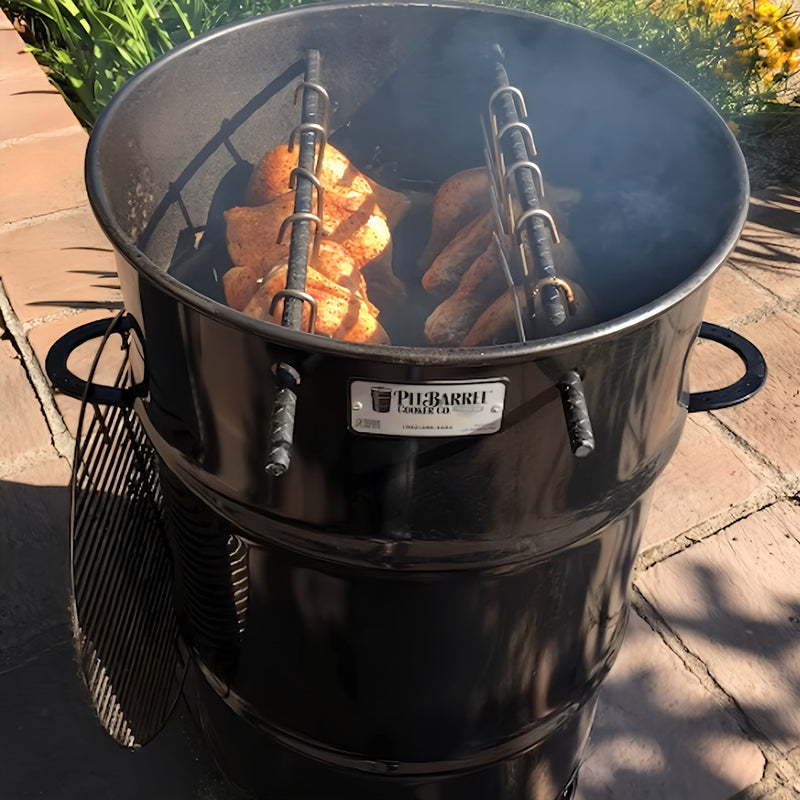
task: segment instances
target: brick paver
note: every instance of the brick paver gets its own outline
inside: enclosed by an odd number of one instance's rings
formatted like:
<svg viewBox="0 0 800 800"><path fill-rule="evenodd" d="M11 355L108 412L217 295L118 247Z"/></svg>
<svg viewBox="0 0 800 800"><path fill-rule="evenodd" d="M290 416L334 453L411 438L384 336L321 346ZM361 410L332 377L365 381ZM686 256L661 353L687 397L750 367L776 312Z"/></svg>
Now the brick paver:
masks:
<svg viewBox="0 0 800 800"><path fill-rule="evenodd" d="M800 191L781 187L770 189L760 193L752 199L749 220L742 237L730 262L740 268L760 284L784 300L793 300L800 295Z"/></svg>
<svg viewBox="0 0 800 800"><path fill-rule="evenodd" d="M82 129L74 128L42 138L27 138L12 147L0 148L0 174L4 191L0 192L0 220L9 223L18 223L24 220L77 207L87 203L83 177L83 160L88 139L87 135Z"/></svg>
<svg viewBox="0 0 800 800"><path fill-rule="evenodd" d="M713 280L704 315L705 320L722 325L728 325L732 322L748 317L764 309L774 306L776 302L775 296L742 271L725 264L718 272Z"/></svg>
<svg viewBox="0 0 800 800"><path fill-rule="evenodd" d="M4 288L17 316L24 323L68 310L103 307L112 308L122 305L112 248L98 226L90 207L84 206L77 210L44 219L35 224L0 232L0 261Z"/></svg>
<svg viewBox="0 0 800 800"><path fill-rule="evenodd" d="M63 129L75 129L79 127L74 116L66 105L57 89L50 84L39 69L35 79L25 70L14 70L11 75L0 71L0 101L4 110L0 118L0 142L17 139Z"/></svg>
<svg viewBox="0 0 800 800"><path fill-rule="evenodd" d="M43 75L42 71L33 55L27 51L24 44L17 33L4 16L2 16L3 25L0 29L0 80L25 74L29 76L31 81L30 88L37 86Z"/></svg>
<svg viewBox="0 0 800 800"><path fill-rule="evenodd" d="M74 314L36 326L28 332L28 338L40 363L44 364L48 352L52 344L64 334L84 324L100 319L112 320L115 311L101 308ZM123 358L118 335L110 338L95 374L95 383L113 384L119 370ZM81 379L87 379L98 348L98 340L85 343L75 350L68 363L69 369ZM56 393L55 400L69 431L76 436L81 401L60 393Z"/></svg>
<svg viewBox="0 0 800 800"><path fill-rule="evenodd" d="M66 462L53 454L37 465L0 480L0 550L0 674L57 644L71 639L69 609L66 601L68 586L69 467Z"/></svg>
<svg viewBox="0 0 800 800"><path fill-rule="evenodd" d="M26 372L11 342L0 338L0 431L2 431L2 448L0 448L0 474L6 473L11 466L22 463L33 454L50 449L51 437L41 412L38 401L31 386Z"/></svg>
<svg viewBox="0 0 800 800"><path fill-rule="evenodd" d="M800 316L782 312L742 327L739 331L761 349L767 360L769 375L765 388L749 401L740 405L712 413L737 435L746 440L794 481L800 473L800 387L798 383L798 354L800 350ZM721 386L743 371L733 355L721 353L713 359L698 359L692 364L693 374L702 374L704 383ZM711 344L702 347L723 350Z"/></svg>
<svg viewBox="0 0 800 800"><path fill-rule="evenodd" d="M154 741L135 753L128 752L106 736L94 717L77 674L71 641L65 641L10 673L4 674L0 683L0 703L5 717L15 720L14 726L0 724L0 748L5 754L0 782L0 796L9 800L222 800L238 798L218 776L212 763L197 750L198 735L192 721L182 707L167 727Z"/></svg>

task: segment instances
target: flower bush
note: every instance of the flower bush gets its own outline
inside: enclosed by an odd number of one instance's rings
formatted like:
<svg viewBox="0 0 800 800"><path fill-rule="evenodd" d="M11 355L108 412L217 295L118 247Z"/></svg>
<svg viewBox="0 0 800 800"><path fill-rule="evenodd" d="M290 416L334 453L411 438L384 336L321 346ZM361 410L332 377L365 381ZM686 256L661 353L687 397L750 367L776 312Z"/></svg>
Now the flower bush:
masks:
<svg viewBox="0 0 800 800"><path fill-rule="evenodd" d="M646 6L651 13L674 24L690 48L696 53L697 68L710 71L705 82L717 81L713 97L722 111L740 111L755 110L767 103L777 101L788 80L800 67L800 30L797 13L792 10L790 3L777 4L768 0L650 0Z"/></svg>
<svg viewBox="0 0 800 800"><path fill-rule="evenodd" d="M650 55L681 76L697 89L728 119L766 110L778 103L793 103L794 99L786 96L788 80L800 69L800 26L797 12L792 11L790 2L776 3L771 0L585 0L579 3L568 0L497 0L500 4L548 14L604 33Z"/></svg>

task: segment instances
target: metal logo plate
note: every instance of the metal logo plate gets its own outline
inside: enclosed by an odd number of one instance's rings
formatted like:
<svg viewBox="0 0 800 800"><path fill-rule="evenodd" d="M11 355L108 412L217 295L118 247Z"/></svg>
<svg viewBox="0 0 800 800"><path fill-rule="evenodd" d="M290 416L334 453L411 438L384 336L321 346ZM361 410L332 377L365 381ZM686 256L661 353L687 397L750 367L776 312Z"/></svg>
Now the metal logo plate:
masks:
<svg viewBox="0 0 800 800"><path fill-rule="evenodd" d="M353 380L350 385L350 411L349 428L356 433L370 435L415 437L445 437L492 434L501 429L506 391L506 379L490 379L485 381L403 384Z"/></svg>

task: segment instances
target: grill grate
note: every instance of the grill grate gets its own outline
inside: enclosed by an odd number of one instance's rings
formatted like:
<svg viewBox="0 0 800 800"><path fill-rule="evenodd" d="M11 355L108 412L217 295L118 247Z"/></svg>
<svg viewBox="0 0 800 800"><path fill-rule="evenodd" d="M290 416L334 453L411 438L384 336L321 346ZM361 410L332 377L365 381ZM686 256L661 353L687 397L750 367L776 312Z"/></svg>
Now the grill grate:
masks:
<svg viewBox="0 0 800 800"><path fill-rule="evenodd" d="M187 663L180 650L177 625L172 599L172 564L164 534L164 515L156 457L131 406L92 406L83 401L80 413L73 468L71 521L73 610L75 641L80 667L102 727L119 743L132 749L146 743L163 727L179 695ZM125 358L114 385L119 388L131 386ZM91 370L90 383L109 337L106 333Z"/></svg>

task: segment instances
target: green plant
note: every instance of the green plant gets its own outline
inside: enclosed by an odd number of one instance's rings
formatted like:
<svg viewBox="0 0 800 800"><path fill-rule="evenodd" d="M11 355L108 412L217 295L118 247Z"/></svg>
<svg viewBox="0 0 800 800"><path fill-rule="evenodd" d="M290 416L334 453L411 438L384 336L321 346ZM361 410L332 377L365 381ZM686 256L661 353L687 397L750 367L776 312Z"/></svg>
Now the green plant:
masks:
<svg viewBox="0 0 800 800"><path fill-rule="evenodd" d="M496 4L534 11L593 29L649 54L692 84L729 119L774 108L781 100L786 108L786 82L800 68L800 30L795 12L770 0L489 0ZM89 128L110 98L131 75L174 46L226 22L296 4L305 0L5 0L5 7L29 26L34 52L84 123Z"/></svg>
<svg viewBox="0 0 800 800"><path fill-rule="evenodd" d="M224 23L294 4L300 0L113 0L14 0L9 10L33 26L35 43L31 48L83 123L89 128L112 96L130 76L176 45Z"/></svg>

